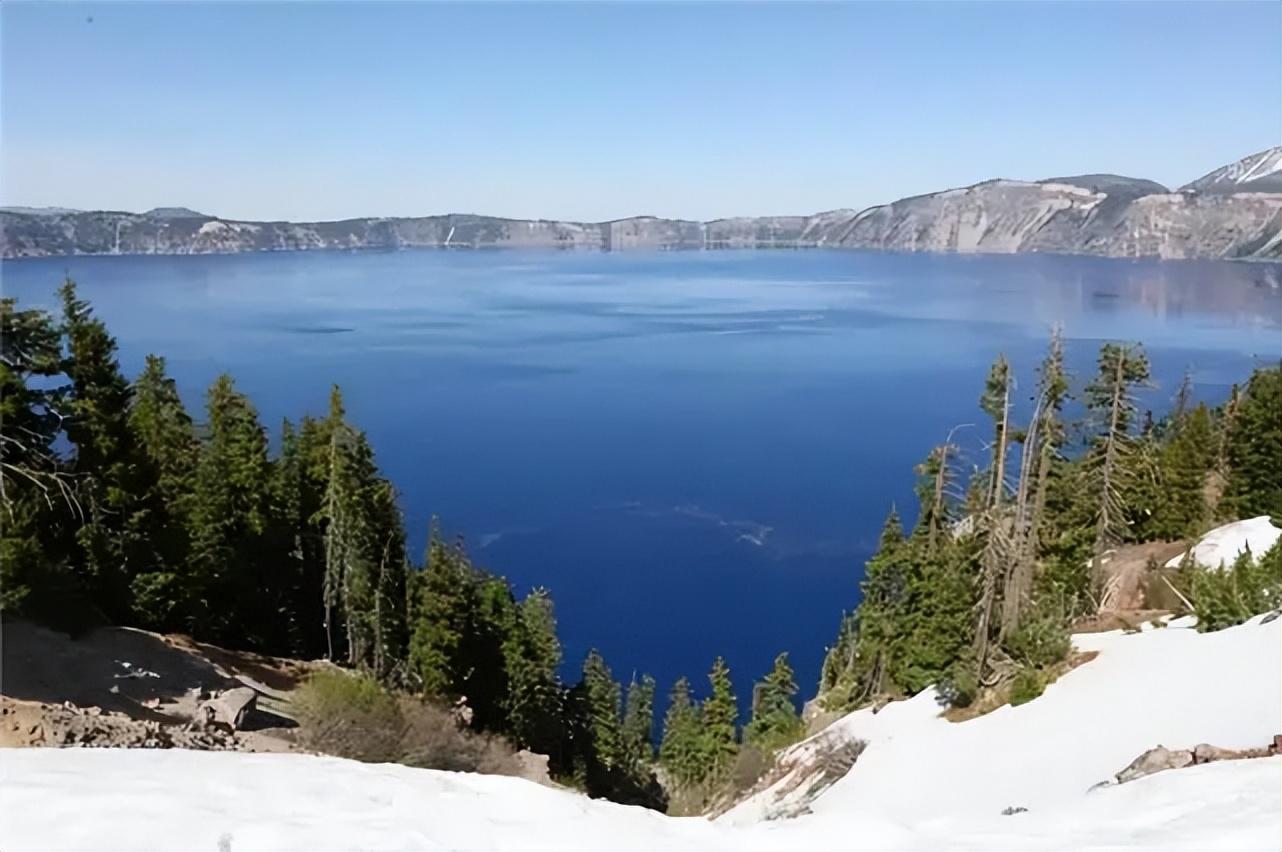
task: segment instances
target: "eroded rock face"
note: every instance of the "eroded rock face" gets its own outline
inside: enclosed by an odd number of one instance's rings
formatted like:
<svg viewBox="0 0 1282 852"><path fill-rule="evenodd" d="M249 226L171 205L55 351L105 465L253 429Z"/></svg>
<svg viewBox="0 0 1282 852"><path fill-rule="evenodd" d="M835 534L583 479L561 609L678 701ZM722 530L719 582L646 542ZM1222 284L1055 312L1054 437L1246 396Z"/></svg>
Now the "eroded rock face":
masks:
<svg viewBox="0 0 1282 852"><path fill-rule="evenodd" d="M831 216L809 229L803 237L824 245L892 250L973 253L1064 253L1122 257L1282 259L1282 193L1203 194L1186 192L1134 196L1129 188L1120 196L1115 189L1096 191L1064 183L1030 183L995 181L963 189L913 198L854 214L843 220Z"/></svg>
<svg viewBox="0 0 1282 852"><path fill-rule="evenodd" d="M999 180L918 196L863 210L834 210L807 216L739 217L704 222L643 216L596 223L511 219L473 215L350 219L327 222L255 222L227 220L183 208L164 208L141 213L19 208L0 209L0 257L93 254L196 254L318 249L475 248L507 247L610 250L811 247L839 247L913 251L980 253L1044 252L1126 257L1282 259L1282 150L1279 146L1216 170L1173 193L1155 182L1107 174L1078 175L1035 182Z"/></svg>

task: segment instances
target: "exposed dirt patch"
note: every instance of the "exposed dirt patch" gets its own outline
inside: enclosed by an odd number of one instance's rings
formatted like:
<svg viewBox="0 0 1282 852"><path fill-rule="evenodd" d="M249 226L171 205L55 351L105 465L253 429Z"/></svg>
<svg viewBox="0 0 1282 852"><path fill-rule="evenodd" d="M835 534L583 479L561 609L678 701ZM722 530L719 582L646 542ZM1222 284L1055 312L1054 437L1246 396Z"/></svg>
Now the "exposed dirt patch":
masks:
<svg viewBox="0 0 1282 852"><path fill-rule="evenodd" d="M0 623L0 696L5 700L5 745L108 745L273 750L290 747L290 693L308 671L328 663L300 662L220 649L180 636L167 636L129 628L103 627L76 638L22 620ZM224 742L196 722L201 703L217 693L245 686L253 688L260 698L243 720L235 736Z"/></svg>
<svg viewBox="0 0 1282 852"><path fill-rule="evenodd" d="M217 728L201 728L194 724L177 724L132 718L124 713L107 711L95 706L79 707L70 703L59 705L30 701L18 701L0 695L0 747L68 747L181 748L204 750L283 751L291 749L289 740L282 736L255 732L233 732Z"/></svg>
<svg viewBox="0 0 1282 852"><path fill-rule="evenodd" d="M1182 554L1188 549L1188 543L1181 541L1157 541L1120 547L1104 556L1102 565L1104 593L1100 608L1100 613L1137 610L1153 605L1146 600L1146 577L1150 572L1150 566L1162 566L1169 560Z"/></svg>

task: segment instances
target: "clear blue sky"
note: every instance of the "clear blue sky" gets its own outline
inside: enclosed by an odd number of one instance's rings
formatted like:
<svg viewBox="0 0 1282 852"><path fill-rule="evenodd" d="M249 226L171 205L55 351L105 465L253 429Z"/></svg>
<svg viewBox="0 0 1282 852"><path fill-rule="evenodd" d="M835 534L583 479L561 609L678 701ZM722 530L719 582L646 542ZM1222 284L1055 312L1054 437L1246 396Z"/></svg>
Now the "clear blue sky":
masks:
<svg viewBox="0 0 1282 852"><path fill-rule="evenodd" d="M1282 3L664 4L138 3L82 4L5 2L0 10L3 142L0 200L6 204L140 210L159 205L184 205L227 217L308 219L457 212L594 220L642 213L700 218L858 207L997 176L1029 179L1106 170L1178 185L1226 162L1280 142L1282 135Z"/></svg>

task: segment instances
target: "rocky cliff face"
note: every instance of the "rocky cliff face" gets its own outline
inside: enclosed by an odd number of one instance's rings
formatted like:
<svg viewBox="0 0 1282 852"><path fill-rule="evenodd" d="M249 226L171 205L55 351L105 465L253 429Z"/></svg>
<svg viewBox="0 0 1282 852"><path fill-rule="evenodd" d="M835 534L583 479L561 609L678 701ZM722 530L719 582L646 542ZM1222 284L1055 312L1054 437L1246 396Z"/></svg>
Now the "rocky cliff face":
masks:
<svg viewBox="0 0 1282 852"><path fill-rule="evenodd" d="M579 223L544 220L515 220L473 215L453 215L413 218L372 218L310 223L233 221L171 208L147 213L0 210L0 253L5 257L22 257L85 254L194 254L323 249L392 249L414 247L453 248L548 248L612 250L637 249L699 249L707 247L739 247L794 246L807 220L803 217L722 220L710 223L649 217L637 217L602 223Z"/></svg>
<svg viewBox="0 0 1282 852"><path fill-rule="evenodd" d="M370 218L308 223L228 221L184 208L163 208L141 213L19 208L0 209L0 257L20 257L84 254L193 254L322 249L473 248L658 249L830 247L982 253L1047 252L1129 257L1282 259L1282 150L1280 146L1225 166L1173 192L1154 182L1106 174L1083 175L1036 182L1001 180L906 199L861 211L835 210L808 216L733 218L705 222L644 217L597 223L507 219L473 215L449 215L413 218Z"/></svg>
<svg viewBox="0 0 1282 852"><path fill-rule="evenodd" d="M1082 175L1033 183L999 180L903 200L859 212L837 211L812 218L802 238L820 245L905 251L944 251L992 253L1043 252L1128 257L1151 256L1167 258L1246 258L1282 260L1282 183L1276 192L1259 191L1275 178L1282 180L1282 149L1278 147L1222 168L1174 193L1156 183L1109 175Z"/></svg>

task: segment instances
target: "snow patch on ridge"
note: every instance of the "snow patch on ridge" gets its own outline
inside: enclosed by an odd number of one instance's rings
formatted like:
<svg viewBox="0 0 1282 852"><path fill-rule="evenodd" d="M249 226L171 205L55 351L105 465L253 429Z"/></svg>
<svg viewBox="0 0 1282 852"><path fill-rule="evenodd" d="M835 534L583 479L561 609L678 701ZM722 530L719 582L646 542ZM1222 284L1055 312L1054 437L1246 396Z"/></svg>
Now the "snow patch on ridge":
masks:
<svg viewBox="0 0 1282 852"><path fill-rule="evenodd" d="M1190 747L1203 741L1230 748L1264 745L1278 731L1282 689L1282 620L1257 620L1208 635L1174 624L1132 635L1116 632L1073 637L1079 649L1100 651L1098 658L1066 674L1036 700L955 725L940 718L933 694L846 716L820 735L860 738L869 743L850 771L811 803L809 815L763 823L772 803L760 794L717 821L669 817L511 778L413 769L305 755L143 750L25 749L0 751L0 849L216 850L564 849L568 850L1011 849L1111 848L1274 849L1282 829L1282 757L1206 764L1087 792L1151 746ZM1000 812L1011 805L1029 809L1010 817Z"/></svg>
<svg viewBox="0 0 1282 852"><path fill-rule="evenodd" d="M1282 530L1274 526L1269 516L1261 516L1250 519L1231 523L1217 528L1204 535L1191 549L1194 563L1215 571L1231 565L1243 551L1248 550L1257 558L1270 549L1282 535ZM1172 568L1180 567L1187 553L1168 560L1165 567Z"/></svg>

